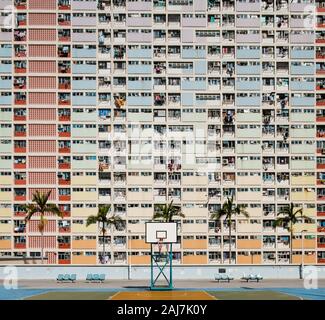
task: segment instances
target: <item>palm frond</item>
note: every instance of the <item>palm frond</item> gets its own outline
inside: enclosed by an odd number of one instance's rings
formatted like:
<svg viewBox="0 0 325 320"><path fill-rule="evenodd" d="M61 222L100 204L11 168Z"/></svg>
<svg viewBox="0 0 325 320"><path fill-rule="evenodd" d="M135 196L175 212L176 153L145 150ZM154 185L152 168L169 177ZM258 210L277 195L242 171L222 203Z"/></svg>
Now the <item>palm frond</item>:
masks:
<svg viewBox="0 0 325 320"><path fill-rule="evenodd" d="M44 207L45 212L51 213L61 218L65 217L64 216L64 213L60 210L58 206L54 204L46 204Z"/></svg>
<svg viewBox="0 0 325 320"><path fill-rule="evenodd" d="M174 217L177 216L181 217L185 217L185 216L181 211L181 207L176 205L173 205L173 201L172 201L168 204L161 204L155 205L155 209L153 217L153 220L163 220L166 222L172 222Z"/></svg>
<svg viewBox="0 0 325 320"><path fill-rule="evenodd" d="M26 209L27 214L25 218L25 219L26 224L29 220L30 221L34 214L38 212L39 211L37 206L33 204L28 204L24 206L25 211Z"/></svg>
<svg viewBox="0 0 325 320"><path fill-rule="evenodd" d="M93 215L90 216L89 215L86 221L86 225L87 227L93 224L97 224L99 221L98 222L98 217Z"/></svg>

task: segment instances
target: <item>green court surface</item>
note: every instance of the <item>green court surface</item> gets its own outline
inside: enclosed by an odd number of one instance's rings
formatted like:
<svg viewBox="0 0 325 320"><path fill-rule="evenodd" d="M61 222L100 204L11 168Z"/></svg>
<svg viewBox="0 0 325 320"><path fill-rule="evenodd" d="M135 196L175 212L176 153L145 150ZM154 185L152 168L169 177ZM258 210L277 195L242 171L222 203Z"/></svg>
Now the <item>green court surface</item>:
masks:
<svg viewBox="0 0 325 320"><path fill-rule="evenodd" d="M70 292L66 291L60 292L57 291L53 292L49 292L40 294L25 298L25 300L107 300L111 298L115 293L116 292Z"/></svg>
<svg viewBox="0 0 325 320"><path fill-rule="evenodd" d="M291 295L275 291L196 291L189 291L187 297L184 291L163 292L164 296L160 295L163 293L149 291L131 292L99 292L89 291L91 292L79 291L54 291L50 292L47 292L35 295L25 298L25 300L112 300L127 300L131 299L140 300L197 300L195 299L204 300L261 300L301 300L301 298L296 296Z"/></svg>

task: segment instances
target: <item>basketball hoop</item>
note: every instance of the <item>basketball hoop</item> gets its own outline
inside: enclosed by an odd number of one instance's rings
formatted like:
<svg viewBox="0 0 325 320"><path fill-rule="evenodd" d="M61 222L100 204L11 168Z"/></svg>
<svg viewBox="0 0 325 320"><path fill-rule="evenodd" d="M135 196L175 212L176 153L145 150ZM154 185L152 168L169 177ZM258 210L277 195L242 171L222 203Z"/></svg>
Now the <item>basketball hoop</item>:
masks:
<svg viewBox="0 0 325 320"><path fill-rule="evenodd" d="M150 281L150 290L173 290L172 264L173 257L172 252L172 244L177 242L177 223L173 222L146 222L146 243L150 243L151 266L150 267L151 274ZM166 284L165 286L157 285L158 280L163 280Z"/></svg>

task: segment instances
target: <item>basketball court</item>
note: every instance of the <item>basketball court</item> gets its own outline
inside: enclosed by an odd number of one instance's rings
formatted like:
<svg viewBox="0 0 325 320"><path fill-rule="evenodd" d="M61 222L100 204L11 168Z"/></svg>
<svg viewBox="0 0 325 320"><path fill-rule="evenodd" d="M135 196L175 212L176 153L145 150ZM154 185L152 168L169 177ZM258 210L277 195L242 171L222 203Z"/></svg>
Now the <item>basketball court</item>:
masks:
<svg viewBox="0 0 325 320"><path fill-rule="evenodd" d="M130 300L147 301L145 300L166 301L176 300L185 301L196 300L200 301L213 300L307 300L312 300L316 298L299 292L285 292L285 290L266 290L245 290L217 291L208 291L202 290L188 291L184 290L162 291L151 291L147 290L131 291L103 291L99 292L93 291L78 291L74 290L62 291L51 291L43 290L43 292L25 292L24 296L14 298L14 299L35 300L107 300L105 301L116 300L123 301ZM317 300L323 300L325 299L324 295Z"/></svg>
<svg viewBox="0 0 325 320"><path fill-rule="evenodd" d="M192 287L182 286L179 283L176 289L174 286L173 277L173 244L177 243L177 223L171 222L147 222L145 230L146 236L146 243L150 244L150 254L151 258L150 271L150 283L138 283L134 286L124 283L114 283L118 286L107 288L95 288L92 284L85 288L76 288L77 284L72 284L67 288L49 288L32 289L23 288L16 290L5 290L0 288L0 299L11 300L81 300L107 300L105 301L118 300L122 301L131 300L153 300L157 301L180 300L265 300L325 300L325 289L319 289L312 291L301 288L268 288L250 287L246 284L238 283L234 288L229 288L230 284L226 288L222 288L220 283L205 283L209 285L204 287L204 282L200 281L199 286Z"/></svg>
<svg viewBox="0 0 325 320"><path fill-rule="evenodd" d="M216 300L216 298L204 291L144 291L140 292L119 292L110 298L110 300L168 300Z"/></svg>

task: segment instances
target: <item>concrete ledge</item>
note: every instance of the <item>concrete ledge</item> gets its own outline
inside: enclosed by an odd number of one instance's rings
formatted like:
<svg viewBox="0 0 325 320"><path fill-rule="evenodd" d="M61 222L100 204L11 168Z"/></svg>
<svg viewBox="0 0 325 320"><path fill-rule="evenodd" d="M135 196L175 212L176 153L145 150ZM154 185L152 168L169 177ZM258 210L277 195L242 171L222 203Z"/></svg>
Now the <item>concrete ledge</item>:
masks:
<svg viewBox="0 0 325 320"><path fill-rule="evenodd" d="M44 280L51 280L56 279L57 275L61 273L73 273L77 275L77 279L85 279L88 273L105 273L106 279L127 280L131 269L131 278L135 280L150 280L150 266L133 266L129 269L127 265L115 266L107 265L103 266L83 265L64 266L34 265L2 265L0 267L0 279L8 278L8 273L11 268L17 267L18 279L23 280L31 280L35 279ZM193 265L181 266L177 265L173 267L173 275L174 279L183 280L189 279L194 280L213 280L215 274L224 271L232 276L236 279L240 279L243 275L254 274L259 274L266 279L299 279L300 275L300 265L239 265L206 266L198 265ZM312 266L314 272L318 279L325 279L325 266Z"/></svg>

